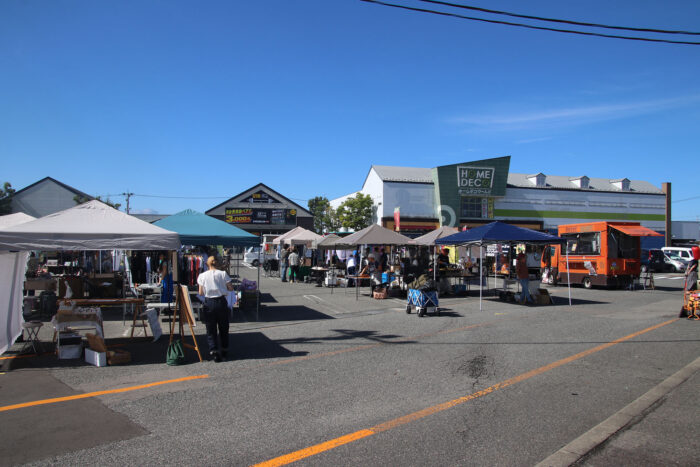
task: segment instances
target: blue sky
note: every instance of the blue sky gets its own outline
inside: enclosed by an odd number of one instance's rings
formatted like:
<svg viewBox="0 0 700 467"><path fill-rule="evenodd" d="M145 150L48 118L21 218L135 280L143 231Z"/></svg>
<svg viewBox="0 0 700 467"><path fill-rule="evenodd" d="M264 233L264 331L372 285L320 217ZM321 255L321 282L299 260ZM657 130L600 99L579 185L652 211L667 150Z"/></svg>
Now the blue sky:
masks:
<svg viewBox="0 0 700 467"><path fill-rule="evenodd" d="M697 166L700 147L700 46L658 44L572 35L487 24L395 9L354 0L204 1L67 1L5 0L0 3L0 182L9 181L17 190L48 175L92 195L113 195L130 191L133 212L173 213L188 208L204 211L261 181L303 205L314 196L338 197L359 189L372 164L430 167L510 154L512 172L647 180L660 188L662 182L672 182L674 220L696 220L700 217ZM547 1L465 0L466 4L533 15L626 26L700 31L700 2L692 0ZM441 7L412 0L394 0L400 4L437 9ZM700 36L669 37L700 42ZM463 10L468 16L487 16Z"/></svg>

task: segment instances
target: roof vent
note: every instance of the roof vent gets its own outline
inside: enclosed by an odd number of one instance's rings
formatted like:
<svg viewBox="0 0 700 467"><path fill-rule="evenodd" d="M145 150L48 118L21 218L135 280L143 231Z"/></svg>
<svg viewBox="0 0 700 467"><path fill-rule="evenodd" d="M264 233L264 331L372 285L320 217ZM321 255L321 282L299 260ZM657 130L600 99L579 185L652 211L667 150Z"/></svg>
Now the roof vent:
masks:
<svg viewBox="0 0 700 467"><path fill-rule="evenodd" d="M589 187L589 181L590 181L589 177L588 177L584 175L584 176L579 177L570 179L571 182L579 188L582 189L588 189Z"/></svg>
<svg viewBox="0 0 700 467"><path fill-rule="evenodd" d="M539 188L544 187L546 187L546 177L543 173L539 173L535 175L530 175L527 177L529 181Z"/></svg>
<svg viewBox="0 0 700 467"><path fill-rule="evenodd" d="M611 180L610 183L617 189L623 191L630 191L630 180L626 178L622 178L624 179L615 180Z"/></svg>

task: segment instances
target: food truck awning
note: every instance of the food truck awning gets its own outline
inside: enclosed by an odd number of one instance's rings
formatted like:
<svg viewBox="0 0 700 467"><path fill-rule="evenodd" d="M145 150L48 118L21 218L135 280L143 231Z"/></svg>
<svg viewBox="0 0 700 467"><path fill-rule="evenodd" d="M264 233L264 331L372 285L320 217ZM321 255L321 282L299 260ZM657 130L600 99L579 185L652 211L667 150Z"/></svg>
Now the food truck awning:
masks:
<svg viewBox="0 0 700 467"><path fill-rule="evenodd" d="M639 225L635 226L631 225L611 225L609 226L627 235L632 236L642 237L657 236L664 236L648 228Z"/></svg>

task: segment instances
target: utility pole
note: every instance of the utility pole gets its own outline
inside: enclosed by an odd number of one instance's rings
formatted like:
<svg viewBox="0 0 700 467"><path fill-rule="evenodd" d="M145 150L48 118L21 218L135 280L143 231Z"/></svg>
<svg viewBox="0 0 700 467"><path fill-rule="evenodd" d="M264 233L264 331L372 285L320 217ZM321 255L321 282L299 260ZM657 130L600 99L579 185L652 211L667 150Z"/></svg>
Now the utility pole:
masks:
<svg viewBox="0 0 700 467"><path fill-rule="evenodd" d="M126 192L121 194L126 197L126 213L129 214L130 214L130 197L134 195L134 193L132 192Z"/></svg>

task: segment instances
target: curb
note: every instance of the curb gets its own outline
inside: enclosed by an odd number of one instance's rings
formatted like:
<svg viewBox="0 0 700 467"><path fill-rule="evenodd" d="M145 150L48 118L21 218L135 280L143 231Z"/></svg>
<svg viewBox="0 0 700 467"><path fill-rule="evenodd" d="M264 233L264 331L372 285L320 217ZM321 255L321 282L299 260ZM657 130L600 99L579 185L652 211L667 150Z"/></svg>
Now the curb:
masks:
<svg viewBox="0 0 700 467"><path fill-rule="evenodd" d="M700 356L693 361L638 398L634 401L607 419L572 441L536 465L536 467L562 467L572 465L626 426L660 399L684 382L693 374L700 369Z"/></svg>

